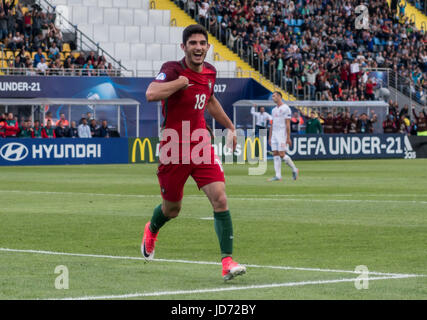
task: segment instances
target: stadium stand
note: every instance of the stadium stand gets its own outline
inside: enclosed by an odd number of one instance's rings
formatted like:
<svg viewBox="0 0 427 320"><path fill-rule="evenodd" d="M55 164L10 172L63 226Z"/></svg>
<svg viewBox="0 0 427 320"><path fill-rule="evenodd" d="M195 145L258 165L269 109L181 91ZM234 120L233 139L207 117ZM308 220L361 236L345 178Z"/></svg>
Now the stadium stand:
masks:
<svg viewBox="0 0 427 320"><path fill-rule="evenodd" d="M366 69L387 68L395 72L400 81L398 90L404 88L420 102L425 102L425 88L424 83L426 68L425 35L406 19L399 19L396 10L392 11L386 1L372 1L368 4L370 28L366 30L353 28L356 19L355 8L362 1L348 1L344 2L331 0L306 1L302 0L294 1L286 0L274 2L266 1L224 1L196 2L196 9L194 15L225 43L278 85L304 99L311 98L326 100L364 100L371 96L370 89L366 87L367 78L364 74ZM190 14L190 1L176 0ZM200 17L200 10L203 6L202 13L206 18ZM406 79L412 79L412 83L407 83Z"/></svg>
<svg viewBox="0 0 427 320"><path fill-rule="evenodd" d="M40 62L35 60L37 53L40 47L42 56L46 57L48 69L41 73L45 75L89 75L82 70L86 62L88 52L81 51L76 53L76 40L75 36L76 32L71 32L72 39L65 41L65 36L70 35L70 32L64 33L62 29L56 25L57 21L57 14L53 7L49 7L50 10L46 10L31 0L24 1L12 0L2 0L0 8L0 65L2 74L27 75L32 75L37 74L37 64ZM119 73L116 69L109 65L102 51L98 60L94 65L94 70L91 75L115 75ZM73 71L64 71L64 65L69 69ZM81 55L83 59L76 59ZM69 56L70 60L66 62Z"/></svg>

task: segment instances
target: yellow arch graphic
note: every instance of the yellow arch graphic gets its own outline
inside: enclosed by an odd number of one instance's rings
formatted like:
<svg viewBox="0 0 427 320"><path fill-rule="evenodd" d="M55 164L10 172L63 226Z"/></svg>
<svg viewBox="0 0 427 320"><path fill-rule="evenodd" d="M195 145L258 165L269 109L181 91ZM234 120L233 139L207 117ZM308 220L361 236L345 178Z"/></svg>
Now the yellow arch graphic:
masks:
<svg viewBox="0 0 427 320"><path fill-rule="evenodd" d="M263 159L262 150L262 145L259 138L257 136L253 141L252 138L247 137L244 146L243 156L244 154L244 161L248 160L247 159L247 148L248 142L250 145L251 155L253 159L255 156L255 149L256 143L258 143L259 151L259 159L261 160Z"/></svg>
<svg viewBox="0 0 427 320"><path fill-rule="evenodd" d="M150 140L147 138L145 138L141 143L141 139L140 138L136 138L133 144L132 151L132 163L135 163L136 161L136 153L137 145L139 145L140 149L140 155L141 161L145 161L145 145L148 144L149 156L149 162L154 162L154 159L152 146Z"/></svg>

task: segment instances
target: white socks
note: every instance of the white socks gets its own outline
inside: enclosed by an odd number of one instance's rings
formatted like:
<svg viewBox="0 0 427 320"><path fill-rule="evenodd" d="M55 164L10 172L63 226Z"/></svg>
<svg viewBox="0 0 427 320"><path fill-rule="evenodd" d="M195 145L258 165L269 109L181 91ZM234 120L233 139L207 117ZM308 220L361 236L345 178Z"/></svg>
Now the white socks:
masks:
<svg viewBox="0 0 427 320"><path fill-rule="evenodd" d="M291 168L294 173L295 171L296 173L297 169L292 160L288 155L285 155L285 157L283 159L286 164Z"/></svg>
<svg viewBox="0 0 427 320"><path fill-rule="evenodd" d="M281 177L281 157L279 156L275 156L273 157L274 161L274 167L276 175L277 178L281 179L282 175Z"/></svg>

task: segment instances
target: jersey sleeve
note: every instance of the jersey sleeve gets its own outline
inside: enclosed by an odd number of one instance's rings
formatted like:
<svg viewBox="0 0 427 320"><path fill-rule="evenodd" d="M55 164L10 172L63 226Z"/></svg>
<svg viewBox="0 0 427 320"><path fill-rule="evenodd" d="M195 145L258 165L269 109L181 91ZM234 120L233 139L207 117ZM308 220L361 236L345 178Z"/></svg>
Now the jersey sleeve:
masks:
<svg viewBox="0 0 427 320"><path fill-rule="evenodd" d="M284 114L284 118L287 119L291 119L291 110L289 106L286 106Z"/></svg>
<svg viewBox="0 0 427 320"><path fill-rule="evenodd" d="M167 62L162 65L162 66L154 81L152 82L159 82L159 83L172 81L178 79L179 75L179 70L176 62Z"/></svg>

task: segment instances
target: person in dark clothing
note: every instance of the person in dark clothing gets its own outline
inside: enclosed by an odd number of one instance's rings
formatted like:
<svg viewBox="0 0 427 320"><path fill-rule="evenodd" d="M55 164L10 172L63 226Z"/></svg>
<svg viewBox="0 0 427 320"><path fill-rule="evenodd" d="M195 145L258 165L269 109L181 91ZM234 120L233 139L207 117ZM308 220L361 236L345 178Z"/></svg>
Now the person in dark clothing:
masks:
<svg viewBox="0 0 427 320"><path fill-rule="evenodd" d="M55 134L56 138L62 138L67 137L68 130L67 129L65 126L63 121L61 119L55 129Z"/></svg>
<svg viewBox="0 0 427 320"><path fill-rule="evenodd" d="M368 134L372 132L372 126L373 128L372 122L368 117L366 113L363 113L360 117L357 122L356 129L357 133L366 134Z"/></svg>
<svg viewBox="0 0 427 320"><path fill-rule="evenodd" d="M333 117L332 112L328 112L326 118L320 118L324 121L323 124L323 132L326 134L330 134L334 133L333 126Z"/></svg>
<svg viewBox="0 0 427 320"><path fill-rule="evenodd" d="M385 134L388 133L394 133L397 131L396 124L394 120L394 116L389 114L383 122L382 126Z"/></svg>
<svg viewBox="0 0 427 320"><path fill-rule="evenodd" d="M71 121L71 124L67 133L67 137L72 138L77 138L78 136L78 130L76 124L76 122L75 121Z"/></svg>
<svg viewBox="0 0 427 320"><path fill-rule="evenodd" d="M345 121L342 116L342 113L340 113L335 117L333 119L333 132L337 134L341 134L344 133L345 125Z"/></svg>
<svg viewBox="0 0 427 320"><path fill-rule="evenodd" d="M417 114L416 113L415 109L413 109L413 114L416 120L415 120L417 127L417 135L420 136L427 136L427 116L425 112L425 110L423 110Z"/></svg>
<svg viewBox="0 0 427 320"><path fill-rule="evenodd" d="M110 136L110 129L108 127L107 121L103 119L101 127L99 129L99 137L105 138L109 138Z"/></svg>
<svg viewBox="0 0 427 320"><path fill-rule="evenodd" d="M97 123L95 119L92 119L90 122L90 127L89 125L91 133L91 134L93 138L95 137L99 137L99 126L98 128Z"/></svg>
<svg viewBox="0 0 427 320"><path fill-rule="evenodd" d="M290 127L291 133L295 134L299 132L299 127L300 121L298 112L294 112L290 122L291 129Z"/></svg>

